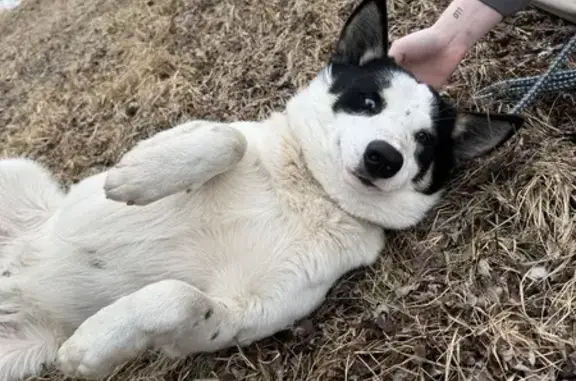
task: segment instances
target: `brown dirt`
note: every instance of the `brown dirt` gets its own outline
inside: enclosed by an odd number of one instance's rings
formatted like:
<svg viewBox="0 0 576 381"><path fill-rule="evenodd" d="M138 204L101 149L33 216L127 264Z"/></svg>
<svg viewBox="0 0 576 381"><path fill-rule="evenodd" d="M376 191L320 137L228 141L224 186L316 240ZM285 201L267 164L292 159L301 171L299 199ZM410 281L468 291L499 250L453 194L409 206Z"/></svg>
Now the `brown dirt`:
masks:
<svg viewBox="0 0 576 381"><path fill-rule="evenodd" d="M411 231L392 234L389 246L376 266L350 274L335 287L324 306L298 328L245 348L173 362L151 354L122 368L111 380L192 380L199 377L227 380L547 380L576 375L576 264L576 223L575 100L573 94L544 98L527 112L529 123L519 136L489 159L473 165L455 182L452 192L429 219ZM319 69L353 3L342 0L193 0L26 0L20 8L0 15L0 154L29 156L48 164L67 184L115 162L136 141L189 117L227 120L261 118L280 106ZM573 25L530 8L500 25L470 52L446 90L462 105L473 105L470 94L501 79L542 73L559 47L574 31ZM396 37L430 24L449 1L391 0L392 33ZM54 370L41 380L62 380ZM504 105L495 102L490 107L495 111Z"/></svg>

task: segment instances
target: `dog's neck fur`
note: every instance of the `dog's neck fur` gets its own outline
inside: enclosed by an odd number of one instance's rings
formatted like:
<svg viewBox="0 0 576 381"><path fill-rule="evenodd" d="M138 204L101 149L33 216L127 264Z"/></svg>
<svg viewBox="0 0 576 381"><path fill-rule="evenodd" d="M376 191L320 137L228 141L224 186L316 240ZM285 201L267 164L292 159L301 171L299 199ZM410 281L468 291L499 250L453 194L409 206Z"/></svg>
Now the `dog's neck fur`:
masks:
<svg viewBox="0 0 576 381"><path fill-rule="evenodd" d="M275 128L279 128L285 132L281 138L280 147L282 154L278 156L282 158L281 168L283 169L277 175L281 182L285 184L289 183L290 189L300 190L317 198L321 198L347 216L356 220L365 220L352 214L341 206L326 190L310 168L310 164L305 155L303 141L295 134L295 130L290 125L290 119L288 113L286 112L273 114L270 119Z"/></svg>
<svg viewBox="0 0 576 381"><path fill-rule="evenodd" d="M272 155L273 159L264 163L273 164L274 168L271 168L271 172L274 179L278 184L277 190L289 189L298 193L305 193L317 199L322 199L349 217L358 220L358 216L353 215L343 208L335 201L318 180L310 166L304 151L305 146L303 141L296 133L296 129L292 128L287 110L281 112L275 112L265 121L275 133L278 138L273 145L273 150L279 155Z"/></svg>

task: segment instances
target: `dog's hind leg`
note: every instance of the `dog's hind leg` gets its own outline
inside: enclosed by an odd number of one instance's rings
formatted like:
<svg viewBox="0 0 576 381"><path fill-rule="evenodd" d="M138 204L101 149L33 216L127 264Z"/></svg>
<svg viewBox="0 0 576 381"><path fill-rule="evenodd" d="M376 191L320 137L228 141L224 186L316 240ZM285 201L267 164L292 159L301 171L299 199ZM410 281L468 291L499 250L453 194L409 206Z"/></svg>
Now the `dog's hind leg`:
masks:
<svg viewBox="0 0 576 381"><path fill-rule="evenodd" d="M48 170L32 160L21 158L0 160L0 247L8 241L21 234L39 227L58 209L65 195L63 191Z"/></svg>
<svg viewBox="0 0 576 381"><path fill-rule="evenodd" d="M247 146L247 141L243 134L236 129L224 123L212 122L190 122L158 134L140 143L125 155L115 167L109 170L104 188L108 198L115 201L138 205L145 205L178 192L196 190L212 178L234 167L244 156Z"/></svg>
<svg viewBox="0 0 576 381"><path fill-rule="evenodd" d="M165 280L147 286L118 300L114 303L104 308L88 319L78 328L71 338L63 344L58 353L58 365L66 375L87 378L98 378L108 375L118 366L135 358L148 349L158 349L172 357L178 357L202 351L215 351L230 345L237 333L237 324L229 305L208 296L189 284L175 280Z"/></svg>

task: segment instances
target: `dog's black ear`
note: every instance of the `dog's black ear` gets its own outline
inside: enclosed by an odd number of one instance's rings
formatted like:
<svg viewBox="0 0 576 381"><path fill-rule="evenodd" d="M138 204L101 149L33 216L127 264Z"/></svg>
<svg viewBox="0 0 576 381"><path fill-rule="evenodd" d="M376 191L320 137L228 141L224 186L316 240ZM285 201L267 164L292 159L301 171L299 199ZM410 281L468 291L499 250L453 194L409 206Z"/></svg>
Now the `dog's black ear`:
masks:
<svg viewBox="0 0 576 381"><path fill-rule="evenodd" d="M462 111L458 113L455 126L453 131L454 151L457 164L485 155L505 142L517 132L523 125L525 120L521 116L512 114L492 114L466 111Z"/></svg>
<svg viewBox="0 0 576 381"><path fill-rule="evenodd" d="M348 64L360 66L374 59L381 58L387 56L388 50L388 41L387 0L363 0L354 10L346 22L342 30L338 41L336 45L336 50L331 58L331 63Z"/></svg>

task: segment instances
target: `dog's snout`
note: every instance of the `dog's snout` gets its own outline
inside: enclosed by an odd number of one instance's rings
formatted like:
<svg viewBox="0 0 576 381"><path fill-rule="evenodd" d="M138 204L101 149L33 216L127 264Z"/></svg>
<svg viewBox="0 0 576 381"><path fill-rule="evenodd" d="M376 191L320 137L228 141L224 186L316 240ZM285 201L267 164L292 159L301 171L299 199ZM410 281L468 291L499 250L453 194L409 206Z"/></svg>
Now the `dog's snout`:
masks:
<svg viewBox="0 0 576 381"><path fill-rule="evenodd" d="M398 150L388 143L382 140L375 140L368 144L364 154L364 165L367 172L374 178L389 178L394 176L403 167L403 156Z"/></svg>

